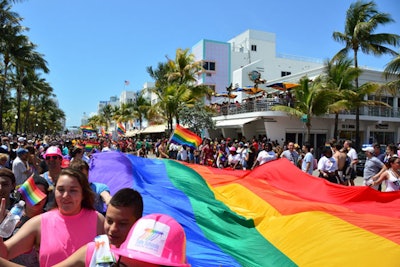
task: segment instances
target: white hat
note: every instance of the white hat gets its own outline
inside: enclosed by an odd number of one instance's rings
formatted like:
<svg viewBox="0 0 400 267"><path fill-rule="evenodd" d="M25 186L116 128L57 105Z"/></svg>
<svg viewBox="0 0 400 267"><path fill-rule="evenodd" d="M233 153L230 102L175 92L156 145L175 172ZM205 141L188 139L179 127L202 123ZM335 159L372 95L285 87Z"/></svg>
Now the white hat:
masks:
<svg viewBox="0 0 400 267"><path fill-rule="evenodd" d="M374 153L374 148L372 147L366 147L361 149L366 152Z"/></svg>

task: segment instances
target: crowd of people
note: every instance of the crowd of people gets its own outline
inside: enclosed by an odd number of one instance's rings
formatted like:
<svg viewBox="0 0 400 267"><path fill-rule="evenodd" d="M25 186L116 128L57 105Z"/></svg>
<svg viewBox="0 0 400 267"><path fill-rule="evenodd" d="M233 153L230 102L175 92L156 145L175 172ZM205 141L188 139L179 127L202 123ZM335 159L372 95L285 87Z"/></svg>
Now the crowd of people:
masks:
<svg viewBox="0 0 400 267"><path fill-rule="evenodd" d="M266 136L255 137L251 140L226 138L214 139L204 138L200 146L195 149L170 143L165 139L159 139L155 142L130 138L122 138L116 141L104 138L93 140L78 138L67 140L49 137L28 139L28 137L3 135L0 148L0 222L6 215L8 210L23 197L16 189L32 177L37 188L45 194L45 198L32 206L27 202L24 214L11 238L0 239L0 266L40 266L71 266L95 266L102 260L115 266L123 263L129 266L141 266L139 261L166 266L188 266L185 257L173 256L179 262L171 262L171 253L185 254L184 237L172 243L162 243L168 253L154 255L150 252L143 253L140 248L133 248L126 244L139 237L134 231L141 231L146 223L141 220L144 204L139 192L125 187L112 196L107 185L89 182L89 162L92 154L106 152L114 150L145 157L152 153L156 157L176 160L218 168L230 169L251 170L278 158L284 158L304 172L313 175L315 171L319 177L333 183L348 185L354 185L358 155L350 140L342 142L331 140L318 150L314 150L310 144L306 143L301 146L291 141L280 144L276 141L268 140ZM364 185L382 191L400 191L400 160L396 144L386 145L386 151L382 153L380 144L372 144L362 147L366 157L363 176ZM154 221L153 227L168 225L174 229L170 234L184 233L183 229L174 219L162 214L153 214L143 218ZM138 258L133 259L131 255L138 254Z"/></svg>
<svg viewBox="0 0 400 267"><path fill-rule="evenodd" d="M116 143L109 140L102 141L102 147L98 146L90 151L85 151L85 141L93 144L93 140L74 139L70 141L50 137L29 139L25 137L2 136L0 159L1 163L0 170L0 223L4 219L11 207L22 199L26 202L24 213L11 237L0 239L0 266L161 266L190 266L186 259L186 243L184 230L175 219L163 214L151 214L143 216L143 200L138 192L130 188L124 188L111 195L107 185L88 182L89 162L92 153L114 150ZM32 178L36 188L44 194L44 198L32 205L17 189ZM144 237L148 230L159 233L163 237L148 240ZM135 247L127 245L135 242Z"/></svg>
<svg viewBox="0 0 400 267"><path fill-rule="evenodd" d="M311 175L316 171L318 177L326 179L330 182L354 187L354 181L357 177L358 154L351 140L339 142L333 139L326 142L324 147L315 150L310 144L306 143L301 146L291 141L285 142L281 145L276 141L271 141L264 137L254 138L250 141L244 138L234 140L230 138L214 139L204 138L202 144L196 149L168 143L168 139L158 140L154 147L155 152L158 157L179 160L190 163L206 165L211 167L250 170L258 166L279 158L285 158L291 162L303 171ZM400 189L395 185L399 183L399 175L396 167L397 161L393 159L399 156L398 145L392 144L385 145L387 151L382 151L382 144L375 143L364 146L362 150L366 157L366 161L363 170L363 184L378 190L392 191ZM384 182L385 187L380 186Z"/></svg>

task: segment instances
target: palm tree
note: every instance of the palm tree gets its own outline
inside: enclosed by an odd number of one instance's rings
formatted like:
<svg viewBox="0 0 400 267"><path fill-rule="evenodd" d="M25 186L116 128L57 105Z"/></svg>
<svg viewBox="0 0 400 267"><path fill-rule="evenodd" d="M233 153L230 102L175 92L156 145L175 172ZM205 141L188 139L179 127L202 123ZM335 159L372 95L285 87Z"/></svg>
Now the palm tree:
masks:
<svg viewBox="0 0 400 267"><path fill-rule="evenodd" d="M139 122L139 128L142 129L142 123L144 119L150 120L149 119L149 112L151 108L151 104L150 103L143 95L144 94L139 94L135 101L132 104L133 115Z"/></svg>
<svg viewBox="0 0 400 267"><path fill-rule="evenodd" d="M31 71L39 70L45 73L49 72L46 61L42 55L34 50L37 47L33 43L29 42L22 45L16 49L14 56L13 64L16 70L17 82L16 86L17 108L17 112L16 129L19 129L19 123L21 116L20 112L21 108L21 103L23 91L26 91L23 82L24 79L27 75L28 71L33 72Z"/></svg>
<svg viewBox="0 0 400 267"><path fill-rule="evenodd" d="M26 101L28 107L32 107L31 109L27 109L24 116L25 118L23 130L24 132L28 132L28 124L31 120L30 119L32 115L34 119L31 123L31 131L34 131L32 126L36 126L37 113L37 109L36 105L31 104L36 102L34 101L39 95L43 95L47 97L53 97L53 89L48 82L46 82L44 78L41 78L39 73L34 70L28 70L28 71L22 82L24 87L25 94L28 96Z"/></svg>
<svg viewBox="0 0 400 267"><path fill-rule="evenodd" d="M338 95L340 95L340 91L347 89L351 89L354 87L353 84L354 79L361 73L360 69L352 67L353 65L353 61L345 56L339 56L329 61L326 61L325 64L326 69L325 71L325 75L323 78L326 88L337 91ZM335 114L334 133L333 137L337 138L338 134L339 111L337 106ZM345 108L343 106L343 111Z"/></svg>
<svg viewBox="0 0 400 267"><path fill-rule="evenodd" d="M98 128L97 127L105 125L106 123L103 116L99 115L94 115L90 117L89 117L87 125L88 125L94 129Z"/></svg>
<svg viewBox="0 0 400 267"><path fill-rule="evenodd" d="M385 89L392 95L397 95L399 91L400 85L400 54L397 54L386 66L384 72L384 74L386 78L393 77L396 79L386 84Z"/></svg>
<svg viewBox="0 0 400 267"><path fill-rule="evenodd" d="M19 48L22 44L26 44L28 42L28 38L20 33L27 29L19 24L22 19L17 13L11 11L11 7L7 1L0 1L0 43L2 44L0 47L0 54L2 54L3 62L3 72L1 73L2 77L2 85L0 95L0 130L3 130L3 120L4 104L6 95L9 88L8 81L8 72L14 59L19 55Z"/></svg>
<svg viewBox="0 0 400 267"><path fill-rule="evenodd" d="M100 112L99 116L103 119L100 119L106 123L104 123L105 127L105 131L107 132L110 125L111 124L114 113L114 108L110 105L109 104L105 106L100 110Z"/></svg>
<svg viewBox="0 0 400 267"><path fill-rule="evenodd" d="M374 83L368 82L355 89L345 89L340 91L341 96L341 100L337 101L329 106L329 108L332 112L336 112L344 110L359 110L363 107L374 107L379 106L386 107L390 107L388 104L377 100L370 100L366 99L369 95L374 94L380 89L381 85Z"/></svg>
<svg viewBox="0 0 400 267"><path fill-rule="evenodd" d="M126 126L126 122L130 121L134 118L132 110L132 105L128 103L124 103L119 107L115 107L114 111L113 112L113 118L116 122L120 122L124 124L125 128Z"/></svg>
<svg viewBox="0 0 400 267"><path fill-rule="evenodd" d="M311 121L314 116L320 116L325 114L329 111L328 107L334 100L337 96L337 92L335 90L331 90L323 88L320 77L313 81L309 81L308 77L303 77L299 83L300 85L292 89L294 92L294 96L295 102L294 107L283 105L277 105L272 107L271 109L277 111L282 111L287 113L290 115L295 116L304 120L307 128L307 135L305 139L311 144L311 128L312 126Z"/></svg>
<svg viewBox="0 0 400 267"><path fill-rule="evenodd" d="M181 108L187 105L192 107L196 101L203 101L204 96L211 97L213 92L207 85L197 85L197 80L196 78L199 72L203 70L201 61L195 61L194 55L189 53L189 49L184 50L179 48L176 52L175 60L168 59L167 77L168 85L165 89L165 94L162 99L168 102L164 104L167 109L169 129L172 130L172 119L173 117L178 125L179 123L179 115Z"/></svg>
<svg viewBox="0 0 400 267"><path fill-rule="evenodd" d="M386 13L381 13L377 11L376 4L372 1L370 2L358 1L350 5L346 15L345 30L343 33L339 32L333 32L333 40L344 43L345 47L337 53L335 57L353 51L355 68L358 68L358 54L359 50L367 54L379 55L386 54L396 55L396 52L385 45L396 46L400 43L400 36L395 34L383 33L374 33L379 26L394 22L390 15ZM357 108L356 113L356 139L355 144L358 149L360 144L359 127L359 120L360 112ZM358 81L358 77L355 78L355 87L357 91L359 86Z"/></svg>

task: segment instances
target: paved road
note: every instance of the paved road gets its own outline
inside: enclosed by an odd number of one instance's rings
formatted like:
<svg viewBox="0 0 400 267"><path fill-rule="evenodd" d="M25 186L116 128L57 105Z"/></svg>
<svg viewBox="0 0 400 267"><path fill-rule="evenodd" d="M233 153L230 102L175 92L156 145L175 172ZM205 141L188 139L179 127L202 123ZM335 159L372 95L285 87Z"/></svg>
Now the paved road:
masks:
<svg viewBox="0 0 400 267"><path fill-rule="evenodd" d="M361 176L357 176L357 177L354 181L355 185L358 186L363 186L363 177ZM318 176L319 174L318 170L316 170L313 172L313 176Z"/></svg>

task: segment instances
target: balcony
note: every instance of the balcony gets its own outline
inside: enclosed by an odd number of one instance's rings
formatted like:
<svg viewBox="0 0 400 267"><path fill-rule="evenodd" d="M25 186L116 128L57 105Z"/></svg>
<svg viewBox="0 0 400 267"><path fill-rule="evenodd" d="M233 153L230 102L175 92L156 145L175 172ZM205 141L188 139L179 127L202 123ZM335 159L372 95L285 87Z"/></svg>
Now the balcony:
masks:
<svg viewBox="0 0 400 267"><path fill-rule="evenodd" d="M220 105L215 105L216 116L241 114L253 112L272 111L271 108L272 106L286 104L284 100L280 99L281 102L277 102L274 98L264 98L262 99L252 100L247 102L237 103L224 104ZM400 112L399 108L377 107L365 107L360 109L360 116L371 116L391 118L400 118ZM339 113L345 115L355 115L355 111L347 111Z"/></svg>

